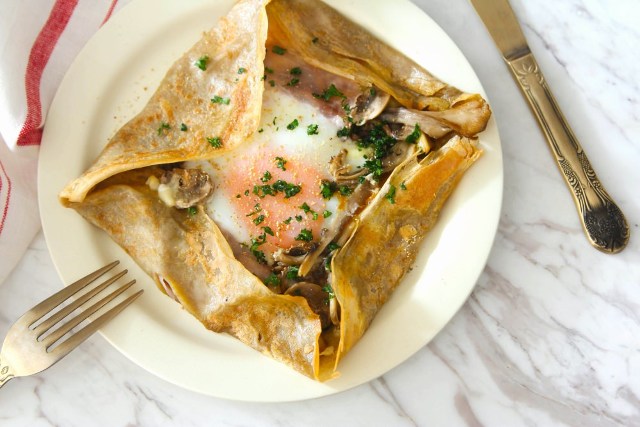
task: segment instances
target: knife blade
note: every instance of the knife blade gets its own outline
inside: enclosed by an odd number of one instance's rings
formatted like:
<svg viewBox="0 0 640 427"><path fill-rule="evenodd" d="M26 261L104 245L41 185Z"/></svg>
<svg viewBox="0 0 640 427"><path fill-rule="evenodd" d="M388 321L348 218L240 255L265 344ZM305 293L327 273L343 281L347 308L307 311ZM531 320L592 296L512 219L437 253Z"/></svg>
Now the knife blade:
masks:
<svg viewBox="0 0 640 427"><path fill-rule="evenodd" d="M516 16L507 0L470 0L501 53L514 78L528 102L543 132L562 175L572 195L578 211L582 227L590 243L598 249L606 253L618 253L627 245L629 237L629 227L623 213L607 192L595 173L585 153L562 113L528 45Z"/></svg>

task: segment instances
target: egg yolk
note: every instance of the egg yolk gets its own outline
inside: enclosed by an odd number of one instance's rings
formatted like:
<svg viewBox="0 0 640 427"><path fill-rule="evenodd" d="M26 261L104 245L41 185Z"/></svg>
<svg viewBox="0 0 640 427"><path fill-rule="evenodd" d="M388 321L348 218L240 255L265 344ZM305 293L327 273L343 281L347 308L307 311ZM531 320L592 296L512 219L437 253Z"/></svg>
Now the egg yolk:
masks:
<svg viewBox="0 0 640 427"><path fill-rule="evenodd" d="M278 249L288 249L312 240L318 240L321 232L325 207L325 202L320 193L321 183L323 179L322 173L299 157L264 150L238 160L231 171L227 173L228 184L223 188L239 218L253 238L265 234L266 242L260 247L265 253L272 253Z"/></svg>

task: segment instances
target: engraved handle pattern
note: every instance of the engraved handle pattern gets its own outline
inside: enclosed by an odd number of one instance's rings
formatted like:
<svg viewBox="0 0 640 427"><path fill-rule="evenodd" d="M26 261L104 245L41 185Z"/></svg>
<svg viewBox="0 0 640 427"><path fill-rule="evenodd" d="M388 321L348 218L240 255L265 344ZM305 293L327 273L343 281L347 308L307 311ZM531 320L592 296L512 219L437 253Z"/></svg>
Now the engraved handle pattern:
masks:
<svg viewBox="0 0 640 427"><path fill-rule="evenodd" d="M629 238L629 227L622 212L608 194L597 177L587 157L561 112L532 54L528 53L516 59L507 61L510 68L526 97L543 131L565 180L572 193L585 232L591 244L598 249L608 253L616 253L625 248Z"/></svg>
<svg viewBox="0 0 640 427"><path fill-rule="evenodd" d="M13 371L10 366L6 363L6 359L3 359L2 355L0 355L0 387L7 383L10 379L14 378L15 375Z"/></svg>

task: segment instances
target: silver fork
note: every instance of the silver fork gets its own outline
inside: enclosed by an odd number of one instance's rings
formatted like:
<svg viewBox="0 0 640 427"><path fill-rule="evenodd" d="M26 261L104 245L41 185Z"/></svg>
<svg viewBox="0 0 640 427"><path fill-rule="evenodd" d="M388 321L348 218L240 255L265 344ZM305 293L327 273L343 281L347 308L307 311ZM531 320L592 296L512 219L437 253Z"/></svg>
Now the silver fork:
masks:
<svg viewBox="0 0 640 427"><path fill-rule="evenodd" d="M134 284L135 280L126 283L88 307L84 308L76 315L64 323L61 321L89 301L96 298L99 293L126 274L126 269L91 289L58 311L53 311L68 299L115 267L120 261L114 261L77 281L36 305L19 318L10 328L0 351L0 388L12 378L36 374L52 366L113 318L142 294L143 290L138 291L88 323L76 332L72 330ZM53 329L57 325L61 326Z"/></svg>

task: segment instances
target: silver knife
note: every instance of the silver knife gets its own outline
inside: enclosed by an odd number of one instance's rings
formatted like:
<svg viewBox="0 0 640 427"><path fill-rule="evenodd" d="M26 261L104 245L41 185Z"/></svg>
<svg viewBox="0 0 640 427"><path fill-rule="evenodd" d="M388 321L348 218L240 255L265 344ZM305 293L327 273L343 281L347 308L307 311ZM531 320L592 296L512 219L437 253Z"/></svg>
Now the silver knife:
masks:
<svg viewBox="0 0 640 427"><path fill-rule="evenodd" d="M629 227L622 212L605 190L595 173L585 153L565 119L550 90L528 45L515 15L507 0L470 0L492 37L534 113L542 129L561 172L571 192L577 207L584 230L591 244L598 249L607 253L616 253L625 248L629 238Z"/></svg>

